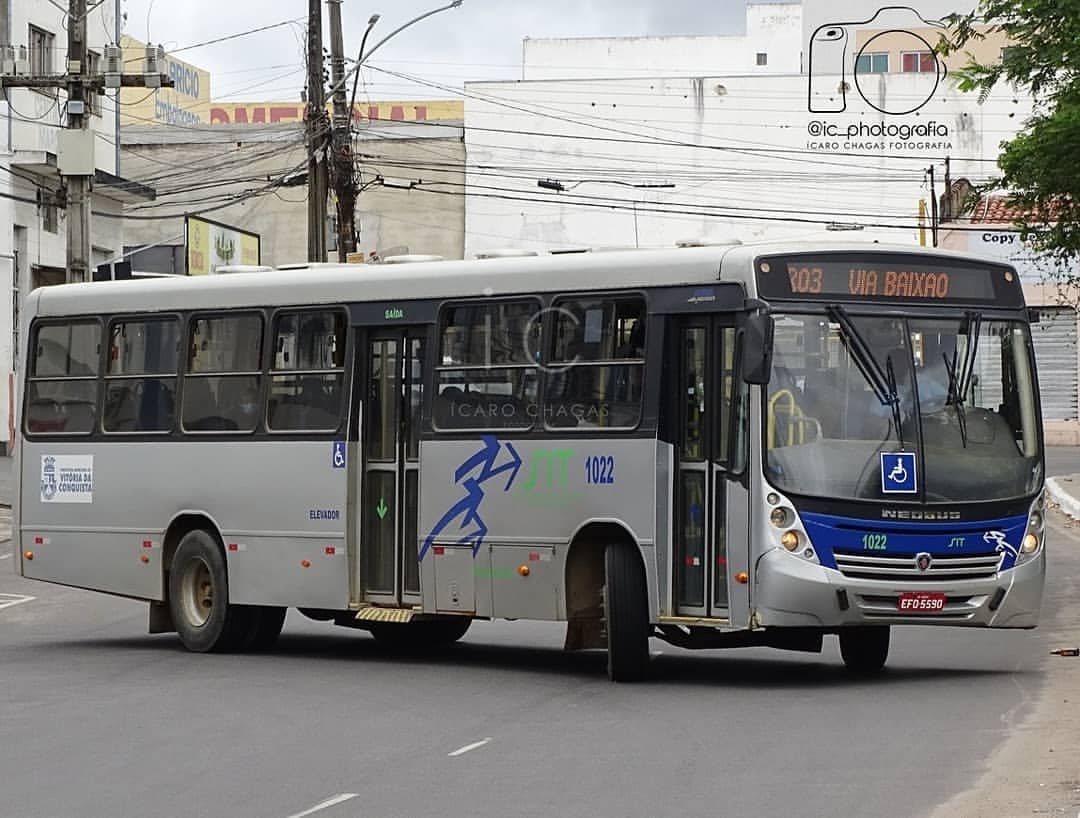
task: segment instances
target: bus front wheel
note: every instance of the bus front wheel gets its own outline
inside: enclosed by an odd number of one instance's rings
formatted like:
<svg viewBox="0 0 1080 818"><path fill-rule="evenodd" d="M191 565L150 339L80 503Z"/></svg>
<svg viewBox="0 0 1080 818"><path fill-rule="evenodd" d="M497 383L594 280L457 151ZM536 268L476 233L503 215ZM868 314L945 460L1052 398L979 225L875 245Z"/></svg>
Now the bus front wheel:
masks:
<svg viewBox="0 0 1080 818"><path fill-rule="evenodd" d="M841 629L838 634L841 656L847 669L853 673L861 675L875 674L883 669L887 661L890 644L890 628L886 626L858 626Z"/></svg>
<svg viewBox="0 0 1080 818"><path fill-rule="evenodd" d="M649 660L649 633L648 596L644 567L635 547L625 543L610 543L605 550L605 578L604 609L608 646L608 675L613 682L631 682L643 680L647 676Z"/></svg>
<svg viewBox="0 0 1080 818"><path fill-rule="evenodd" d="M196 529L184 535L179 544L171 564L168 581L169 605L177 632L184 647L193 652L221 652L240 648L253 623L251 609L228 604L229 593L225 558L217 541L208 531Z"/></svg>

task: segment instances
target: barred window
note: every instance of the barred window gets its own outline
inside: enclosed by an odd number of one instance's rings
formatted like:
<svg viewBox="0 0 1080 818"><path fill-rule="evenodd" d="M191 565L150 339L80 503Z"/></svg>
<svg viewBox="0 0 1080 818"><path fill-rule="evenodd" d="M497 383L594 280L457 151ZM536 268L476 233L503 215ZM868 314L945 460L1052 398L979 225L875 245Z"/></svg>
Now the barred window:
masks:
<svg viewBox="0 0 1080 818"><path fill-rule="evenodd" d="M114 321L109 328L109 357L106 372L103 423L105 432L167 432L172 430L175 417L175 404L180 338L180 321L174 318Z"/></svg>
<svg viewBox="0 0 1080 818"><path fill-rule="evenodd" d="M344 404L344 370L346 331L345 314L339 311L285 313L276 318L274 332L274 364L271 374L267 416L268 427L274 431L333 432L339 428Z"/></svg>
<svg viewBox="0 0 1080 818"><path fill-rule="evenodd" d="M29 368L25 413L27 433L69 435L92 433L96 425L101 339L101 324L95 320L83 320L74 322L37 325L35 331Z"/></svg>
<svg viewBox="0 0 1080 818"><path fill-rule="evenodd" d="M261 357L263 334L263 319L259 313L245 313L225 316L197 317L191 321L188 352L183 391L182 425L186 432L252 432L258 427L261 411Z"/></svg>

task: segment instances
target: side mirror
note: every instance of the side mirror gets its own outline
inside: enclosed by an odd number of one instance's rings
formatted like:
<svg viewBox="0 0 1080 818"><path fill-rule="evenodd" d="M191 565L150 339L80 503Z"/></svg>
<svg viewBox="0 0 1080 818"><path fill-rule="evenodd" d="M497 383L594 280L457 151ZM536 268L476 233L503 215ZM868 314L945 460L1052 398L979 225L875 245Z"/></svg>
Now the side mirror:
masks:
<svg viewBox="0 0 1080 818"><path fill-rule="evenodd" d="M755 312L747 316L740 331L741 369L743 379L746 383L756 385L768 385L772 367L774 328L773 318L765 312Z"/></svg>

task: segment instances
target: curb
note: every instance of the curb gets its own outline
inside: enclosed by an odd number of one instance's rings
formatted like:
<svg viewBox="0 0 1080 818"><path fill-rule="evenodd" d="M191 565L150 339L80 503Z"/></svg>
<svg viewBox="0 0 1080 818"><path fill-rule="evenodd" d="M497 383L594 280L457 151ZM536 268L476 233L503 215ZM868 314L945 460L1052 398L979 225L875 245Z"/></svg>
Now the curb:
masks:
<svg viewBox="0 0 1080 818"><path fill-rule="evenodd" d="M1071 490L1075 485L1075 490L1080 491L1080 481L1075 482L1073 477L1051 477L1046 480L1046 489L1048 498L1058 505L1061 511L1073 519L1080 519L1080 499L1075 496L1067 489L1062 487L1061 482L1065 482Z"/></svg>

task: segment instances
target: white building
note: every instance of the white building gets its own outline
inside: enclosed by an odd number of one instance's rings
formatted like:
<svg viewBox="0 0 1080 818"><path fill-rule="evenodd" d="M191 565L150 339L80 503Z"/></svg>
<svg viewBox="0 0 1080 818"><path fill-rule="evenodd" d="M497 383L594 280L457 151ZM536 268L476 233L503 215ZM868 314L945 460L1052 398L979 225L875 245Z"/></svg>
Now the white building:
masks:
<svg viewBox="0 0 1080 818"><path fill-rule="evenodd" d="M803 6L797 3L747 4L745 34L647 37L610 37L525 39L523 46L522 80L690 76L722 73L759 74L798 73L800 69Z"/></svg>
<svg viewBox="0 0 1080 818"><path fill-rule="evenodd" d="M9 88L0 103L0 234L0 342L0 451L9 447L15 436L13 376L23 351L18 348L18 306L32 287L62 282L65 277L66 243L66 213L54 199L61 183L57 168L57 138L64 121L65 92ZM119 254L122 246L120 213L124 202L144 199L150 192L134 193L118 179L118 146L116 109L111 96L91 95L90 127L96 132L95 157L97 173L93 189L92 265L101 264ZM0 45L13 45L17 56L24 47L26 63L18 67L30 75L63 74L66 68L67 27L62 7L47 0L0 0ZM105 44L118 41L118 0L106 0L92 9L87 20L88 49L93 60L100 58Z"/></svg>

